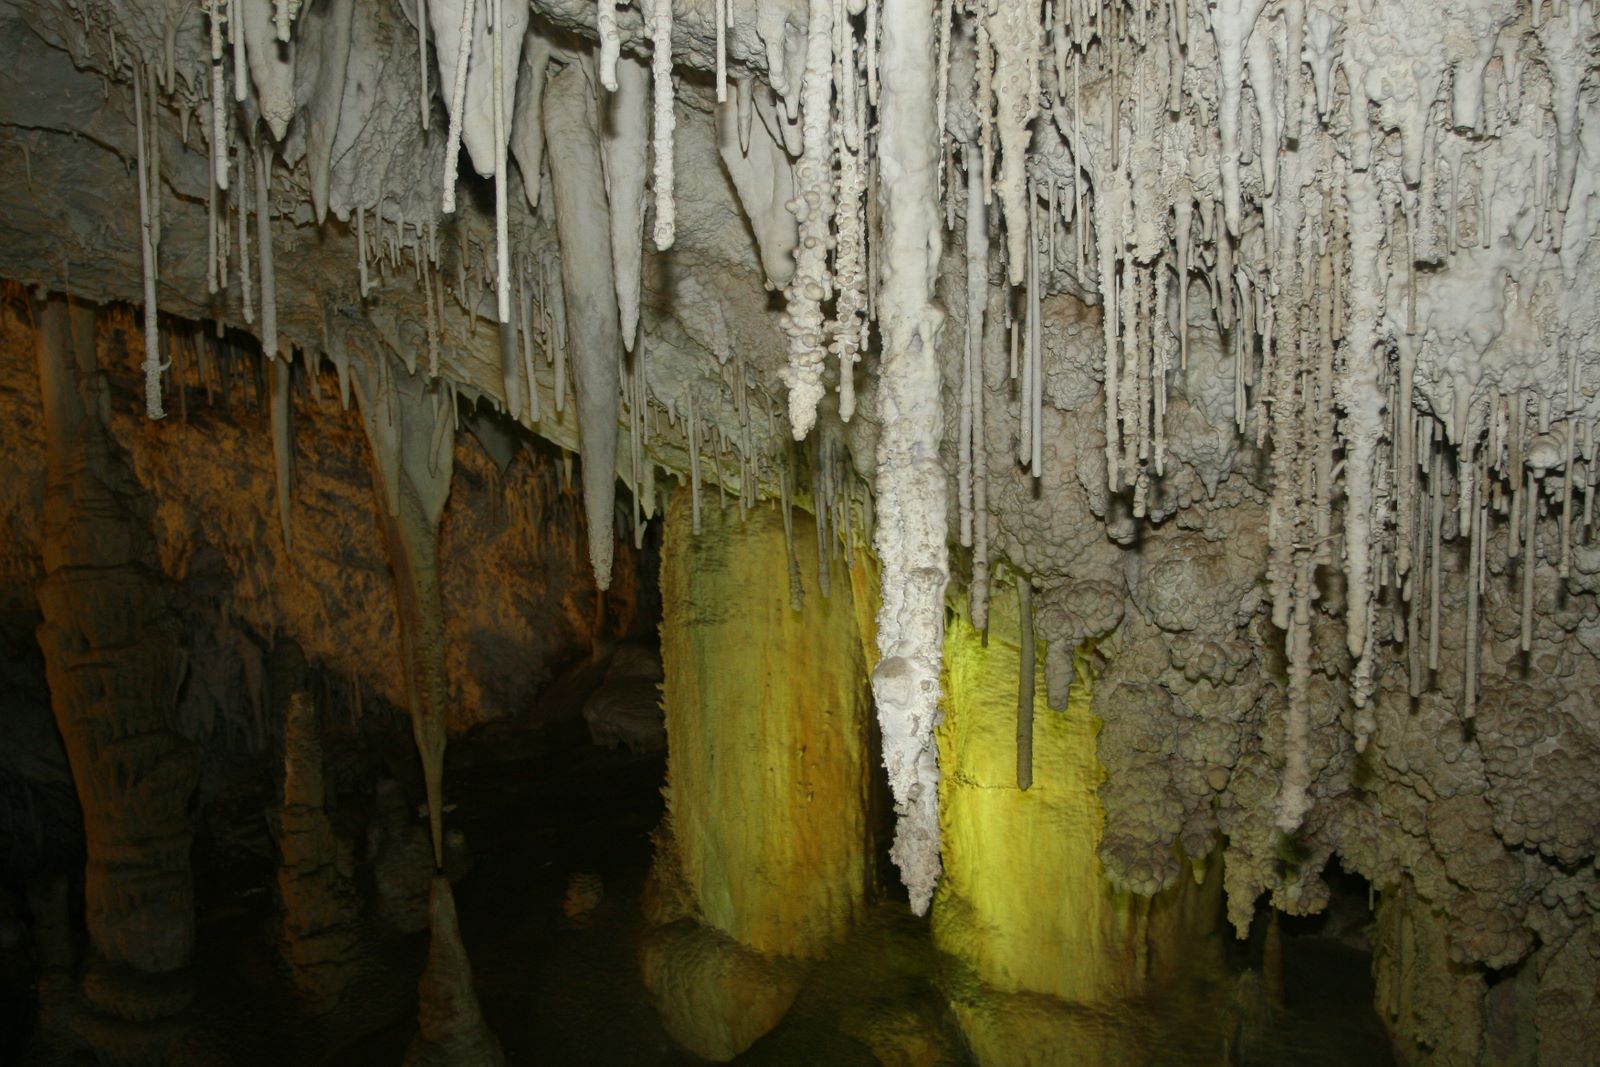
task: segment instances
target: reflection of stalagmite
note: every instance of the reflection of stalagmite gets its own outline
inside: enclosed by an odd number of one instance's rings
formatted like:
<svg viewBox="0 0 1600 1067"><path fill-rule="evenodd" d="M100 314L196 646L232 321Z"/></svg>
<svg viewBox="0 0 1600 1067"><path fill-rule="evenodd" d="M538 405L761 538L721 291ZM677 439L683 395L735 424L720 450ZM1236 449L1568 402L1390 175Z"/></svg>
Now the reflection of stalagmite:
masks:
<svg viewBox="0 0 1600 1067"><path fill-rule="evenodd" d="M53 712L66 747L85 821L85 916L93 954L83 987L92 1007L114 1018L144 1022L171 1014L188 1002L187 990L173 975L188 963L194 940L193 890L189 856L192 832L187 807L198 773L191 744L177 732L176 698L186 656L178 641L179 621L169 608L171 590L161 575L142 490L105 426L110 399L95 360L96 338L93 309L54 298L41 305L36 351L48 445L43 548L44 577L37 590L43 621L37 633L46 665Z"/></svg>
<svg viewBox="0 0 1600 1067"><path fill-rule="evenodd" d="M435 864L443 863L442 782L447 704L444 627L439 582L438 530L453 470L454 402L442 388L417 377L400 374L385 355L351 364L364 425L370 445L385 538L395 576L409 712L425 778Z"/></svg>
<svg viewBox="0 0 1600 1067"><path fill-rule="evenodd" d="M505 1062L503 1050L483 1019L474 987L471 965L460 935L453 895L448 878L437 874L432 882L429 901L430 944L427 962L419 982L419 1032L405 1054L405 1067L495 1067Z"/></svg>

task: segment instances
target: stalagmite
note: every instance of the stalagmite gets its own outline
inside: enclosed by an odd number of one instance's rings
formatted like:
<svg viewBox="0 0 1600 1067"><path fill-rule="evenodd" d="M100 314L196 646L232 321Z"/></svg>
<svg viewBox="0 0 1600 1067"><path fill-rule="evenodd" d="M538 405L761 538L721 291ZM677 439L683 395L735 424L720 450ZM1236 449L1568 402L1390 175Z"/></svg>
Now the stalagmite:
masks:
<svg viewBox="0 0 1600 1067"><path fill-rule="evenodd" d="M880 128L878 157L883 255L876 304L883 341L879 389L880 436L876 480L877 500L875 543L882 566L877 641L881 657L872 678L887 771L899 821L891 854L909 891L913 912L925 913L939 875L938 769L932 731L938 720L945 589L947 581L945 477L938 456L943 423L937 346L944 315L932 299L941 242L938 190L939 142L935 128L933 22L926 4L916 0L885 0L878 43Z"/></svg>
<svg viewBox="0 0 1600 1067"><path fill-rule="evenodd" d="M600 146L610 216L610 244L615 290L617 297L623 347L630 352L634 349L639 319L648 138L650 74L643 62L631 56L618 62L612 94L599 102L604 113Z"/></svg>
<svg viewBox="0 0 1600 1067"><path fill-rule="evenodd" d="M640 0L647 6L648 28L652 43L654 184L655 207L654 245L659 252L673 245L675 231L674 175L675 171L674 120L675 93L672 72L672 19L671 0Z"/></svg>
<svg viewBox="0 0 1600 1067"><path fill-rule="evenodd" d="M609 244L596 236L610 233L592 63L582 57L551 78L544 97L544 118L561 255L562 290L573 343L573 376L578 406L583 488L591 564L600 589L610 587L613 549L613 514L619 399L621 340Z"/></svg>
<svg viewBox="0 0 1600 1067"><path fill-rule="evenodd" d="M475 1067L499 1067L506 1062L502 1046L485 1021L474 988L471 962L461 938L455 903L449 879L440 873L431 879L428 902L429 950L426 964L418 983L418 1032L408 1048L403 1062L406 1067L450 1067L471 1064Z"/></svg>
<svg viewBox="0 0 1600 1067"><path fill-rule="evenodd" d="M800 227L794 274L785 292L786 304L783 327L788 337L788 365L780 374L788 391L790 425L796 440L804 440L815 423L817 408L823 393L822 377L826 353L822 305L832 294L827 262L834 211L834 179L832 166L833 82L833 0L809 0L802 106L804 149L795 171L796 195L790 205Z"/></svg>

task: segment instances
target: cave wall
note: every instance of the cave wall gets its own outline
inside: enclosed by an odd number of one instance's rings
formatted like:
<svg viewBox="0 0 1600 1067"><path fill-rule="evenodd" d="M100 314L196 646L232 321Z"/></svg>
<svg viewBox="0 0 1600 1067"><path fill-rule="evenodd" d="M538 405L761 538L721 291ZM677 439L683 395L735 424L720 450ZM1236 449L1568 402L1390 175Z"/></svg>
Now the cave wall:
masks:
<svg viewBox="0 0 1600 1067"><path fill-rule="evenodd" d="M283 749L284 725L273 711L287 694L271 693L271 649L287 642L299 647L325 683L326 714L341 730L393 732L406 702L394 591L360 416L342 407L334 368L323 364L314 389L303 362L296 362L291 393L295 486L291 501L292 551L280 533L264 369L249 345L214 344L198 327L173 322L174 377L185 386L164 423L145 421L134 371L142 361L142 336L128 310L110 306L96 311L98 360L107 373L108 432L149 504L152 565L172 582L187 665L178 699L179 729L206 753L202 794L210 798L241 762ZM582 511L559 454L488 428L507 463L503 471L470 431L458 435L451 503L441 523L441 583L445 617L449 730L456 734L495 720L545 721L538 695L572 665L594 656L653 616L655 594L630 538L618 538L616 579L603 604L587 568ZM44 711L42 675L32 636L42 569L45 452L32 350L37 331L28 297L11 285L0 308L0 403L7 421L8 477L3 480L5 630L18 641L6 664L20 676L6 697L20 705L6 719L6 786L17 791L9 842L33 860L76 836L65 763Z"/></svg>
<svg viewBox="0 0 1600 1067"><path fill-rule="evenodd" d="M444 0L432 53L404 7L344 5L350 35L316 33L335 5L308 4L293 63L256 41L235 68L211 33L246 41L195 5L3 0L0 123L19 148L0 157L0 269L52 289L145 303L144 399L172 422L184 396L164 395L159 311L220 319L279 350L316 352L342 366L356 347L509 413L544 437L592 456L590 511L608 508L611 465L643 501L663 467L752 503L805 495L828 530L874 543L884 563L885 660L874 680L906 844L898 853L918 909L932 896L940 867L933 744L947 592L963 593L981 631L993 576L1018 570L1034 589L1048 703L1064 701L1074 648L1097 641L1102 869L1113 886L1151 896L1186 879L1190 863L1224 853L1230 918L1243 929L1261 897L1288 913L1315 913L1329 898L1320 872L1336 857L1386 894L1406 885L1444 925L1451 961L1480 975L1498 1010L1567 1003L1578 1030L1600 1027L1592 995L1600 759L1591 715L1600 624L1592 512L1597 479L1596 50L1593 2L1256 0L1164 5L921 4L760 2L614 5L558 0L511 5L520 35L509 119L492 120L481 40L455 98ZM262 580L246 599L262 634L297 610L377 648L384 625L321 605L281 609ZM578 181L546 128L581 135L607 184ZM1531 967L1538 996L1508 999L1487 976ZM568 386L579 377L608 426L581 428ZM239 257L205 279L211 222ZM608 272L615 293L642 293L634 347L630 300L598 301ZM357 552L345 583L373 582L382 568ZM265 503L239 539L272 543ZM119 430L141 470L169 464ZM1404 1012L1391 1016L1402 1041L1427 1043ZM596 116L625 99L631 112L609 129Z"/></svg>

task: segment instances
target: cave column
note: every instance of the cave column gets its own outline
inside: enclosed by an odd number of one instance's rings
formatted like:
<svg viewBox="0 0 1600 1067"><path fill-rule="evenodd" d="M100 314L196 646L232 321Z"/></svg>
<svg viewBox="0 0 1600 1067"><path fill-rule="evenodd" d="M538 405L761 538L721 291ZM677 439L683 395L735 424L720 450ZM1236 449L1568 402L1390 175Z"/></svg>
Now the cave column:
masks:
<svg viewBox="0 0 1600 1067"><path fill-rule="evenodd" d="M1080 656L1068 709L1059 713L1049 709L1042 655L1035 658L1031 787L1017 788L1018 692L1022 637L1016 596L997 596L991 604L987 639L963 615L948 626L945 643L944 720L937 732L941 767L940 804L945 870L932 909L934 942L963 965L947 991L979 1064L1144 1062L1140 1028L1102 1026L1080 1006L1106 1007L1145 994L1177 975L1220 965L1220 863L1152 899L1113 889L1096 856L1105 819L1095 791L1105 776L1095 753L1099 723L1090 714L1092 683L1086 658Z"/></svg>
<svg viewBox="0 0 1600 1067"><path fill-rule="evenodd" d="M670 1034L707 1059L729 1060L778 1023L794 998L807 961L820 957L844 937L862 912L868 867L866 816L869 774L867 657L873 581L864 562L832 561L827 598L818 586L817 538L808 515L795 509L793 537L799 573L806 576L802 608L792 606L783 518L776 510L756 508L741 522L733 509L703 508L702 534L692 535L691 500L681 490L667 512L662 557L664 705L668 739L668 815L661 830L646 908L654 927L642 953L645 979Z"/></svg>
<svg viewBox="0 0 1600 1067"><path fill-rule="evenodd" d="M191 958L195 934L189 802L199 770L191 743L178 732L177 695L185 665L178 618L170 606L172 587L161 575L144 492L109 431L109 395L96 363L95 309L53 297L35 305L40 320L35 343L47 440L42 580L37 593L43 620L38 630L55 719L65 744L83 814L86 846L85 913L92 954L83 976L85 1036L104 1060L160 1056L149 1044L167 1033L157 1022L180 1012L192 994L182 972Z"/></svg>
<svg viewBox="0 0 1600 1067"><path fill-rule="evenodd" d="M455 397L442 381L400 371L388 354L379 350L352 364L362 418L370 446L383 533L394 574L410 718L425 781L434 867L429 896L429 953L419 984L419 1028L403 1060L407 1066L472 1064L476 1067L496 1067L504 1062L503 1048L483 1020L448 878L444 873L443 795L442 786L449 697L440 573L439 531L453 473Z"/></svg>

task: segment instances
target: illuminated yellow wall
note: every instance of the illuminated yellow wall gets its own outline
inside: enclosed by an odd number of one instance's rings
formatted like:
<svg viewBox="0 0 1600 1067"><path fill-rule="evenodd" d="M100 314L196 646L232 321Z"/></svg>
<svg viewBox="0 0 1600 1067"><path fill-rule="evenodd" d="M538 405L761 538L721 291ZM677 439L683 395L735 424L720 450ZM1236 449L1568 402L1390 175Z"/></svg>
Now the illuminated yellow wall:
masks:
<svg viewBox="0 0 1600 1067"><path fill-rule="evenodd" d="M703 921L761 953L813 958L846 933L862 908L867 867L865 817L870 699L850 572L841 561L832 565L829 598L818 587L816 535L809 514L795 510L795 541L805 595L802 611L792 609L782 518L774 508L758 507L741 524L736 508L703 507L701 535L691 535L689 499L681 494L667 514L662 570L664 694L669 748L669 813L682 870Z"/></svg>
<svg viewBox="0 0 1600 1067"><path fill-rule="evenodd" d="M970 965L981 983L999 992L1045 994L1072 1002L1112 1002L1144 991L1151 980L1216 958L1219 878L1207 877L1202 887L1188 880L1151 901L1113 890L1104 878L1096 851L1105 818L1094 791L1104 776L1094 748L1099 722L1090 716L1091 685L1082 655L1069 709L1060 714L1047 707L1040 651L1035 689L1033 785L1026 793L1016 787L1016 708L1020 653L1015 598L996 596L987 648L964 616L951 623L946 638L945 720L938 732L945 873L933 908L933 932L940 947Z"/></svg>

